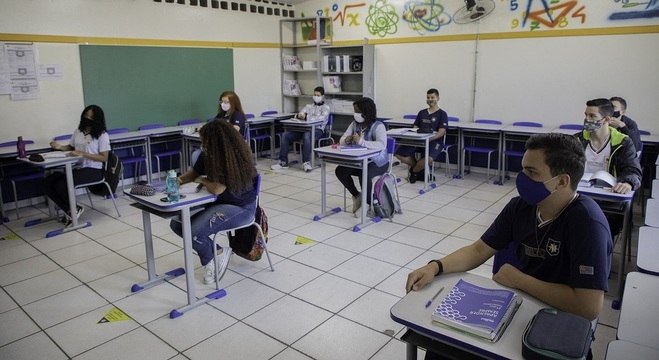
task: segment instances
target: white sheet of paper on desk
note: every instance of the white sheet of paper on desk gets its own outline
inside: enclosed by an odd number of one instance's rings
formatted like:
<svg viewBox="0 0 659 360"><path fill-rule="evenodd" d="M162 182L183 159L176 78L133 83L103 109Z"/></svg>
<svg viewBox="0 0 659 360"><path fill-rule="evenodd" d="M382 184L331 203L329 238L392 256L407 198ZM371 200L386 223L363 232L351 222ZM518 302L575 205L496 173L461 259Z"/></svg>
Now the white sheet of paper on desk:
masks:
<svg viewBox="0 0 659 360"><path fill-rule="evenodd" d="M55 152L50 152L42 153L41 155L45 158L64 158L68 156L69 154L69 152L59 151L53 151Z"/></svg>

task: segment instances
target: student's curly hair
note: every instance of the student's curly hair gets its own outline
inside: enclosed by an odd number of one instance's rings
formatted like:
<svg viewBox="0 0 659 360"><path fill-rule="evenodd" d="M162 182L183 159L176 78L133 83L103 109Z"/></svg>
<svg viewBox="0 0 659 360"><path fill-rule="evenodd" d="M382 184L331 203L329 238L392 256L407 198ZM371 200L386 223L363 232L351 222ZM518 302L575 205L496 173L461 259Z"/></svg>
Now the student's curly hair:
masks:
<svg viewBox="0 0 659 360"><path fill-rule="evenodd" d="M232 125L224 121L212 121L204 125L200 130L200 135L204 152L204 166L207 176L210 181L217 182L225 185L228 191L234 194L239 194L252 188L254 179L256 175L256 171L253 165L251 151L244 139L239 132L234 129Z"/></svg>
<svg viewBox="0 0 659 360"><path fill-rule="evenodd" d="M79 124L78 129L82 132L86 130L82 125L82 119L86 117L86 113L91 109L93 116L92 114L91 120L93 120L93 125L90 130L90 134L93 139L98 139L102 133L107 131L106 126L105 118L103 110L97 105L89 105L82 111L81 116L81 120Z"/></svg>

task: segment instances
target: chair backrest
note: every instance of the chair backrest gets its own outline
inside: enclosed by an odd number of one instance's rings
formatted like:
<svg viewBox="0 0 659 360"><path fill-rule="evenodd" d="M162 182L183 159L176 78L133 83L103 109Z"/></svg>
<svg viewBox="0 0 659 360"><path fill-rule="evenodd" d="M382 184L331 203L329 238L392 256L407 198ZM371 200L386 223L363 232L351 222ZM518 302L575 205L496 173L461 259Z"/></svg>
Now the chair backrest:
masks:
<svg viewBox="0 0 659 360"><path fill-rule="evenodd" d="M5 147L16 146L17 142L15 139L14 141L10 141L2 143L0 143L0 147ZM27 144L32 144L35 142L32 140L24 140L24 143Z"/></svg>
<svg viewBox="0 0 659 360"><path fill-rule="evenodd" d="M514 126L535 127L543 127L542 123L523 121L519 121L521 122L514 122L513 125Z"/></svg>
<svg viewBox="0 0 659 360"><path fill-rule="evenodd" d="M403 119L414 119L414 120L416 119L416 115L412 114L405 114L407 115L403 115Z"/></svg>
<svg viewBox="0 0 659 360"><path fill-rule="evenodd" d="M325 131L328 136L331 136L332 132L333 121L334 119L334 115L330 113L328 119L327 125L326 126Z"/></svg>
<svg viewBox="0 0 659 360"><path fill-rule="evenodd" d="M459 118L454 116L448 116L448 121L451 122L459 122Z"/></svg>
<svg viewBox="0 0 659 360"><path fill-rule="evenodd" d="M561 129L578 130L583 130L583 124L562 124L558 127Z"/></svg>
<svg viewBox="0 0 659 360"><path fill-rule="evenodd" d="M473 121L476 123L487 124L502 125L502 121L498 120L488 119L478 119Z"/></svg>
<svg viewBox="0 0 659 360"><path fill-rule="evenodd" d="M255 118L255 115L252 113L246 113L245 116L246 119L250 119Z"/></svg>
<svg viewBox="0 0 659 360"><path fill-rule="evenodd" d="M141 125L142 126L138 127L138 130L148 130L153 129L166 127L165 126L164 124L156 123L151 123L153 124L149 124Z"/></svg>
<svg viewBox="0 0 659 360"><path fill-rule="evenodd" d="M108 135L124 133L130 132L130 129L126 128L113 128L107 130Z"/></svg>
<svg viewBox="0 0 659 360"><path fill-rule="evenodd" d="M646 130L643 130L639 129L638 132L639 130L639 135L651 135L651 132Z"/></svg>
<svg viewBox="0 0 659 360"><path fill-rule="evenodd" d="M187 125L191 125L199 123L201 123L201 120L197 118L193 118L191 119L187 119L179 121L178 121L177 125L182 126Z"/></svg>
<svg viewBox="0 0 659 360"><path fill-rule="evenodd" d="M62 134L64 135L60 135L53 138L54 141L57 141L68 140L72 138L72 134Z"/></svg>
<svg viewBox="0 0 659 360"><path fill-rule="evenodd" d="M396 141L395 139L391 137L387 137L387 146L386 144L387 152L389 155L394 154L396 145Z"/></svg>
<svg viewBox="0 0 659 360"><path fill-rule="evenodd" d="M257 198L257 202L258 202L258 198L260 194L261 178L261 174L259 173L257 173L257 176L255 186L256 194Z"/></svg>
<svg viewBox="0 0 659 360"><path fill-rule="evenodd" d="M266 110L261 113L261 116L272 115L272 114L276 114L278 112L275 110Z"/></svg>

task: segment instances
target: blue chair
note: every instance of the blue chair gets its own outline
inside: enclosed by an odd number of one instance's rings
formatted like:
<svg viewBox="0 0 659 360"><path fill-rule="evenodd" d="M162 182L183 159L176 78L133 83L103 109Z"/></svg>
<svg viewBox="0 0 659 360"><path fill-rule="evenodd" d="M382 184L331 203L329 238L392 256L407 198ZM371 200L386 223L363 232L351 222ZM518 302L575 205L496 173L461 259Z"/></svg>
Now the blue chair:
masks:
<svg viewBox="0 0 659 360"><path fill-rule="evenodd" d="M180 145L180 141L172 141L164 140L157 142L151 142L151 146L152 145L164 144L165 149L157 151L151 151L151 157L155 158L156 162L157 170L158 180L161 181L161 167L160 162L161 158L169 157L170 163L169 168L171 169L173 166L173 160L174 156L178 156L180 162L182 158L182 153L180 147L170 148L170 146L176 146L175 143ZM161 128L165 127L163 124L155 123L153 124L149 124L143 125L138 128L139 131L145 130ZM150 181L151 174L148 175Z"/></svg>
<svg viewBox="0 0 659 360"><path fill-rule="evenodd" d="M255 161L258 160L258 143L267 140L270 147L270 151L274 151L274 147L273 140L268 129L263 129L251 130L250 128L249 134L246 134L250 142L250 146L254 145L253 146L253 150ZM274 110L269 111L264 111L260 116L278 113ZM245 114L246 119L255 118L254 114Z"/></svg>
<svg viewBox="0 0 659 360"><path fill-rule="evenodd" d="M509 148L508 143L504 143L504 151L503 155L504 167L504 173L506 178L509 178L507 174L508 164L508 157L510 156L518 158L522 158L524 154L523 145L521 149L517 149L514 147L514 143L520 143L520 140L512 140L513 143ZM512 126L521 126L528 127L541 128L544 126L540 123L534 122L514 122Z"/></svg>
<svg viewBox="0 0 659 360"><path fill-rule="evenodd" d="M449 135L447 130L442 140L443 146L437 159L433 159L431 166L431 174L434 174L434 165L435 161L439 161L440 156L444 155L445 164L446 168L446 176L450 178L450 157L449 150L457 145L457 134ZM459 117L449 116L448 119L449 122L459 122ZM453 139L450 142L449 139Z"/></svg>
<svg viewBox="0 0 659 360"><path fill-rule="evenodd" d="M147 159L144 153L140 154L135 154L135 147L128 147L126 148L113 149L123 164L125 171L126 165L134 165L134 171L135 183L139 179L141 172L141 164L144 163L146 169L146 163ZM106 130L108 134L112 135L130 132L130 129L126 128L114 128ZM122 171L121 177L122 187L123 188L124 181L125 177ZM128 150L128 154L121 154L119 150ZM147 179L148 181L148 174Z"/></svg>
<svg viewBox="0 0 659 360"><path fill-rule="evenodd" d="M259 234L260 234L261 244L268 260L271 271L274 272L274 268L272 263L263 232L263 230L258 222L256 222L255 214L252 214L250 219L243 225L229 229L221 230L213 236L213 259L217 259L217 246L218 234L225 233L223 234L228 234L240 229L248 228L252 226L256 227ZM218 264L218 261L214 261L216 275L215 280L216 290L219 290L219 282L223 276L225 274L232 251L230 246L225 246L223 249L223 260L221 264ZM261 175L257 174L255 186L256 192L256 203L258 206L259 202L261 180Z"/></svg>
<svg viewBox="0 0 659 360"><path fill-rule="evenodd" d="M651 132L646 130L643 130L639 129L639 135L651 135Z"/></svg>
<svg viewBox="0 0 659 360"><path fill-rule="evenodd" d="M491 166L491 158L494 153L498 152L497 148L486 147L482 146L476 146L472 137L471 145L464 146L462 150L462 154L463 160L466 153L469 153L468 169L467 172L470 172L471 160L471 153L478 153L487 154L487 160L488 158L487 167L487 174L488 180ZM503 123L499 120L483 119L479 119L474 121L476 123L487 124L500 125Z"/></svg>
<svg viewBox="0 0 659 360"><path fill-rule="evenodd" d="M13 197L17 219L20 219L19 206L19 201L17 193L17 185L23 183L30 181L44 178L45 174L44 169L40 167L26 166L22 163L13 163L1 166L0 167L0 207L4 207L2 196L2 189L1 185L3 181L7 181L11 184L13 192ZM8 142L0 143L0 147L16 147L17 141L10 141ZM13 170L11 173L5 174L5 168L10 168ZM24 140L25 144L33 144L34 140ZM4 213L4 209L0 212Z"/></svg>
<svg viewBox="0 0 659 360"><path fill-rule="evenodd" d="M178 121L177 125L180 126L193 125L201 123L201 120L197 118L193 118L191 119L187 119L179 121Z"/></svg>

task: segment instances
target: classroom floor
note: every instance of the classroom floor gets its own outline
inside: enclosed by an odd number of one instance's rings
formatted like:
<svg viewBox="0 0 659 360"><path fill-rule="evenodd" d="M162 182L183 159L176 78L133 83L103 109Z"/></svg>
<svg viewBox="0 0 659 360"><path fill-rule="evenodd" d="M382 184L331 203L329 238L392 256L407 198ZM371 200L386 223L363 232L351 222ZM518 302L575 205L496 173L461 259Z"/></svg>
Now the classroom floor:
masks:
<svg viewBox="0 0 659 360"><path fill-rule="evenodd" d="M0 236L17 235L0 241L0 358L5 359L277 359L405 359L405 344L398 340L405 328L391 320L388 309L405 294L404 283L408 272L478 238L516 191L512 180L501 186L489 184L483 175L471 173L464 181L446 178L443 169L436 170L439 187L421 196L417 193L422 183L410 184L403 180L399 188L404 213L355 233L350 230L357 221L350 213L340 213L315 223L311 218L320 210L320 169L305 173L293 164L289 170L270 172L271 159L260 159L259 169L263 175L261 202L269 218L269 245L276 272L270 272L265 258L253 263L233 255L222 284L229 295L193 310L174 320L168 318L169 311L186 303L184 276L133 295L129 286L146 278L141 213L124 197L119 199L121 218L116 218L111 202L95 197L97 211L87 208L82 219L92 221L92 227L46 239L44 233L56 227L52 222L25 229L24 221L45 215L45 205L23 208L18 222L13 211L7 211L12 221L0 226ZM158 271L182 266L182 240L170 231L167 221L152 217ZM615 338L619 312L610 308L617 274L613 274L593 346L595 359L604 359L607 343ZM336 180L332 168L328 172L329 205L343 206L343 189ZM204 296L212 287L201 284L202 270L195 255L198 296ZM475 270L480 275L491 276L491 261ZM404 177L407 167L397 165L395 172ZM612 268L615 272L620 257L616 254ZM626 269L635 269L635 257ZM634 254L637 235L636 228L633 234ZM116 307L128 316L112 312ZM86 205L87 196L78 197Z"/></svg>

